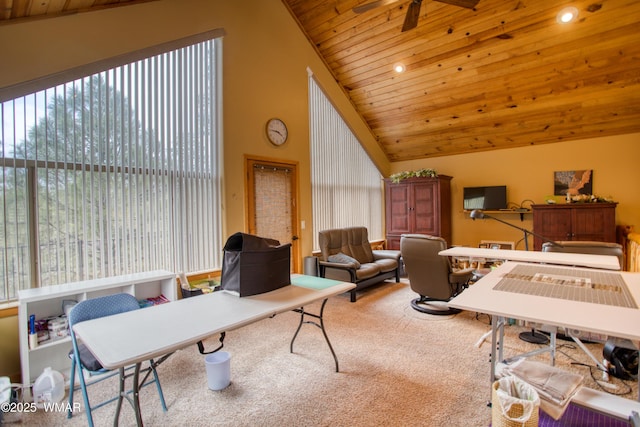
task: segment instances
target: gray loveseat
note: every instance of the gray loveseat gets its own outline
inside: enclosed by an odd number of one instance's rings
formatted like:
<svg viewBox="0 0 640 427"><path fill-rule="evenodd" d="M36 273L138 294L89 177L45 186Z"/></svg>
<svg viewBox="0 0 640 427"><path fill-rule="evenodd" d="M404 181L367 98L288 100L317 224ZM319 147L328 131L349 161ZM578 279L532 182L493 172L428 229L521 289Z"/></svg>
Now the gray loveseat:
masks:
<svg viewBox="0 0 640 427"><path fill-rule="evenodd" d="M372 250L368 237L368 231L366 227L351 227L338 229L324 230L319 232L319 242L321 253L319 260L319 276L333 279L355 283L357 287L351 291L351 302L356 302L356 291L376 283L395 277L396 282L400 282L400 251L394 250Z"/></svg>

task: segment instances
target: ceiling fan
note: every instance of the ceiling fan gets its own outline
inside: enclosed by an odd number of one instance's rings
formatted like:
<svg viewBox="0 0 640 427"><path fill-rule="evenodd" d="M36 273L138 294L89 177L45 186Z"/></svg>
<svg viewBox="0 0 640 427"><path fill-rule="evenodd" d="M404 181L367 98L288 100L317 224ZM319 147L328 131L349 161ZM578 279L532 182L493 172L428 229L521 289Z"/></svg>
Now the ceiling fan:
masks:
<svg viewBox="0 0 640 427"><path fill-rule="evenodd" d="M422 0L411 0L405 18L402 29L402 32L415 28L418 22ZM359 14L373 9L378 7L383 6L397 2L398 0L377 0L353 8L353 12ZM466 8L471 9L475 7L480 0L435 0L443 3Z"/></svg>

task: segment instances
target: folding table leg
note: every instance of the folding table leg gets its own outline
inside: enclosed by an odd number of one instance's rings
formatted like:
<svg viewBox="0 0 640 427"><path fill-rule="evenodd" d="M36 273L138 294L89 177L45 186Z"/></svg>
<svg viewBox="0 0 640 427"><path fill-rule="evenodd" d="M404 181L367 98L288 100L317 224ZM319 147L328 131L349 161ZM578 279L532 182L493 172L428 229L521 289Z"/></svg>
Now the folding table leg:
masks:
<svg viewBox="0 0 640 427"><path fill-rule="evenodd" d="M133 379L133 405L136 417L136 422L138 427L142 427L143 425L140 406L139 395L140 388L139 377L141 365L141 362L136 363Z"/></svg>
<svg viewBox="0 0 640 427"><path fill-rule="evenodd" d="M327 299L324 299L321 306L320 313L317 315L313 313L306 312L302 306L302 308L293 310L294 311L301 314L299 324L297 329L291 341L290 346L290 352L293 353L293 345L296 338L303 324L311 324L321 329L322 332L331 352L334 359L336 368L336 372L339 372L338 360L334 350L331 344L325 329L323 319L323 314ZM318 319L320 323L318 323L312 320L305 320L305 315Z"/></svg>
<svg viewBox="0 0 640 427"><path fill-rule="evenodd" d="M119 390L118 399L114 421L114 427L118 425L119 421L119 417L122 406L122 402L126 395L126 380L125 367L120 367L119 370Z"/></svg>
<svg viewBox="0 0 640 427"><path fill-rule="evenodd" d="M133 407L135 413L137 426L142 427L143 423L140 409L139 394L140 387L139 378L140 370L142 363L138 362L135 366L133 377L132 392L133 397L129 398L126 388L126 377L127 379L126 371L124 367L119 368L119 393L117 406L114 421L114 427L117 427L119 423L119 418L122 406L123 399L126 399Z"/></svg>

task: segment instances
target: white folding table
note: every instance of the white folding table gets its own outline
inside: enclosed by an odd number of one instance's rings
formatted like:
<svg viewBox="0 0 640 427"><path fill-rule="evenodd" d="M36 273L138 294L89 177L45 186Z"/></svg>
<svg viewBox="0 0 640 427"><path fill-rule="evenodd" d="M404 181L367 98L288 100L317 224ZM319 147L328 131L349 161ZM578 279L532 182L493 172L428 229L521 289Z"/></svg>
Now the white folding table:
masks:
<svg viewBox="0 0 640 427"><path fill-rule="evenodd" d="M454 257L463 257L492 259L565 265L571 265L604 269L615 270L620 270L621 268L617 257L609 255L584 254L563 252L552 252L530 251L480 248L458 246L441 251L439 255Z"/></svg>
<svg viewBox="0 0 640 427"><path fill-rule="evenodd" d="M159 357L157 364L162 363L171 353L217 334L236 329L287 311L295 311L301 314L300 322L291 342L290 349L303 323L313 323L321 329L332 353L338 372L338 361L324 328L323 313L328 298L354 289L355 284L302 275L291 275L292 284L267 293L242 298L224 291L220 291L133 311L87 321L75 325L73 330L106 369L120 369L121 387L114 423L118 422L122 400L126 398L134 408L138 425L142 425L139 398L139 374L141 362ZM125 375L124 366L136 365L133 377L133 396L130 400L123 388ZM303 307L318 301L323 301L318 315L305 311ZM310 316L321 322L306 321L304 316Z"/></svg>
<svg viewBox="0 0 640 427"><path fill-rule="evenodd" d="M494 382L496 364L503 360L503 344L505 319L511 318L573 330L630 340L637 348L640 341L640 273L635 273L564 266L511 262L507 262L488 274L450 301L449 305L455 308L488 314L492 316L490 383ZM552 276L572 278L580 274L590 276L599 274L612 275L619 275L622 279L632 303L629 307L612 305L605 303L591 302L553 295L532 294L503 290L504 279L516 275L518 266L529 266ZM592 281L594 289L602 289L598 278ZM609 414L616 416L620 414L612 410ZM638 402L632 402L634 408L638 408Z"/></svg>

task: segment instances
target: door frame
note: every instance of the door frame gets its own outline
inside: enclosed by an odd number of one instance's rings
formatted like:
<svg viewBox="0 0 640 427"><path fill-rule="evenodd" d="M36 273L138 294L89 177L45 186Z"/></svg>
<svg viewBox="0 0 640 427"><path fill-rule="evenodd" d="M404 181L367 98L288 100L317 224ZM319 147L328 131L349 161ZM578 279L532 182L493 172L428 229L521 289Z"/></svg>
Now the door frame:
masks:
<svg viewBox="0 0 640 427"><path fill-rule="evenodd" d="M244 163L245 169L245 192L246 196L245 211L246 222L245 226L249 234L255 234L255 191L253 175L253 168L254 164L259 164L269 166L288 168L292 170L291 177L292 198L291 202L292 240L292 245L291 250L293 271L297 273L301 272L300 241L299 210L298 199L299 201L299 183L298 174L299 162L290 160L278 159L257 156L245 155L245 159Z"/></svg>

